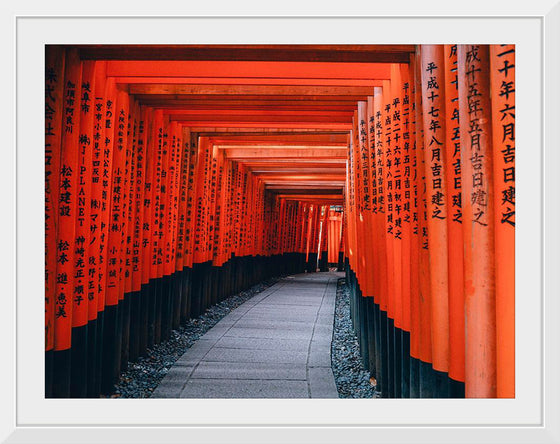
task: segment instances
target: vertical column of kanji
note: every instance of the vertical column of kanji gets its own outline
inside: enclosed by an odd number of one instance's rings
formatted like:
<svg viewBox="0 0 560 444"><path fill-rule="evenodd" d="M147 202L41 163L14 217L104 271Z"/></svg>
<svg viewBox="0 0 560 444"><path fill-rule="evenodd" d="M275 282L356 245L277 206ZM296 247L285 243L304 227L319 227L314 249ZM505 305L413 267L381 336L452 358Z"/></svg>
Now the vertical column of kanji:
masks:
<svg viewBox="0 0 560 444"><path fill-rule="evenodd" d="M377 170L375 150L375 132L374 97L370 96L367 101L366 112L367 143L368 149L366 163L368 163L370 201L368 214L369 224L369 229L371 233L371 250L368 269L372 276L372 294L375 303L379 303L379 287L380 285L378 260L379 256L379 250L377 234L378 194Z"/></svg>
<svg viewBox="0 0 560 444"><path fill-rule="evenodd" d="M417 59L415 55L411 55L409 69L410 101L409 108L410 130L410 173L411 177L410 210L411 218L409 234L410 238L409 254L410 272L410 391L410 398L419 398L419 362L420 356L419 347L420 325L419 274L419 250L420 246L419 233L418 180L417 135L418 127L417 123L418 107L417 98L416 71Z"/></svg>
<svg viewBox="0 0 560 444"><path fill-rule="evenodd" d="M159 256L158 263L158 276L161 275L162 285L162 303L161 326L161 341L165 341L169 338L171 333L172 313L172 305L171 259L171 245L172 235L171 231L172 213L171 205L173 182L174 177L171 171L172 165L174 161L174 147L172 141L172 125L169 121L169 117L165 114L163 126L163 145L162 168L162 177L160 206L161 210L160 227L160 236L161 242L158 251Z"/></svg>
<svg viewBox="0 0 560 444"><path fill-rule="evenodd" d="M242 265L242 280L243 284L242 288L244 291L247 287L248 275L246 272L248 264L248 248L249 226L249 218L247 217L249 209L250 190L249 185L249 174L247 169L243 166L242 192L242 196L241 200L242 204L242 229L243 237L241 247Z"/></svg>
<svg viewBox="0 0 560 444"><path fill-rule="evenodd" d="M144 355L146 349L147 333L148 297L147 288L147 283L142 282L143 242L144 198L146 185L147 141L147 111L145 106L138 106L136 149L133 154L135 158L135 174L133 186L132 211L132 223L133 227L132 240L132 255L131 260L132 266L131 270L132 278L132 291L135 292L138 298L138 324L137 331L138 339L134 343L130 351L131 359ZM136 356L134 353L134 347L137 347L136 352Z"/></svg>
<svg viewBox="0 0 560 444"><path fill-rule="evenodd" d="M131 257L132 253L132 232L133 228L131 212L136 161L136 122L138 110L137 103L133 100L129 104L128 112L126 116L126 128L124 132L126 139L126 154L125 169L123 181L122 230L122 248L121 252L119 290L120 303L123 307L123 326L121 360L121 371L125 371L131 358L131 347L137 336L137 328L138 298L132 292Z"/></svg>
<svg viewBox="0 0 560 444"><path fill-rule="evenodd" d="M56 282L55 278L58 254L57 249L57 239L59 184L62 130L65 51L60 46L48 45L45 48L45 397L52 398L53 368L54 342L55 308Z"/></svg>
<svg viewBox="0 0 560 444"><path fill-rule="evenodd" d="M346 173L344 194L345 214L345 242L348 265L347 273L349 286L352 287L353 281L354 266L353 261L353 254L351 246L351 220L353 217L352 204L353 206L353 188L352 183L354 174L353 169L353 158L352 139L351 135L347 135L347 148Z"/></svg>
<svg viewBox="0 0 560 444"><path fill-rule="evenodd" d="M360 150L360 119L357 109L354 109L353 123L351 135L352 139L353 173L354 204L353 206L354 216L352 221L353 225L353 243L355 270L355 279L353 293L350 306L353 323L354 331L359 340L361 352L363 352L363 339L360 334L360 330L362 327L360 305L363 291L367 289L368 285L366 277L364 252L361 241L364 235L364 229L363 218L361 215L363 193L362 190L362 176L360 159L361 155Z"/></svg>
<svg viewBox="0 0 560 444"><path fill-rule="evenodd" d="M384 89L380 87L374 87L373 108L374 145L372 149L374 156L375 185L374 226L375 244L377 248L376 253L376 268L378 268L378 283L377 287L379 292L376 299L375 315L376 325L376 347L378 351L376 357L377 379L378 389L384 398L388 396L388 366L387 309L388 280L387 273L387 247L386 216L387 212L386 189L386 162L385 145L386 137L385 122L383 118L384 98Z"/></svg>
<svg viewBox="0 0 560 444"><path fill-rule="evenodd" d="M400 276L395 268L395 223L394 174L395 164L394 157L393 114L392 109L393 95L392 84L394 80L383 81L383 110L382 114L383 124L384 173L385 206L386 256L387 290L386 294L387 312L387 351L388 355L387 362L387 392L389 397L395 397L395 329L396 299L396 276ZM392 69L392 78L394 73Z"/></svg>
<svg viewBox="0 0 560 444"><path fill-rule="evenodd" d="M446 133L445 110L445 89L439 86L445 84L444 45L423 45L421 63L423 104L426 177L426 185L428 216L427 224L430 237L431 294L432 320L432 366L438 372L449 372L449 316L448 293L449 289L448 268L447 221L448 212L446 203L447 193L446 176L447 172L444 168L446 161L445 143ZM445 375L435 372L437 388L436 397L448 397L448 383Z"/></svg>
<svg viewBox="0 0 560 444"><path fill-rule="evenodd" d="M120 218L119 223L120 227L119 238L120 239L118 256L117 281L117 289L119 309L118 312L118 324L120 331L118 334L121 338L119 352L119 362L118 373L127 369L128 361L129 333L130 319L130 301L128 297L125 301L125 291L126 269L125 265L127 252L126 243L128 228L128 204L129 196L131 151L129 147L129 140L131 113L133 106L130 104L129 95L120 89L117 98L117 120L115 128L115 146L124 152L124 161L120 183Z"/></svg>
<svg viewBox="0 0 560 444"><path fill-rule="evenodd" d="M177 271L176 266L177 240L179 235L178 231L179 217L179 197L181 190L181 180L180 176L182 161L183 146L182 139L182 127L174 122L171 125L171 130L170 134L171 140L171 146L173 147L172 158L173 162L170 166L170 173L172 174L173 184L171 191L171 199L170 203L171 215L171 219L168 225L171 233L171 237L169 245L170 255L168 263L168 273L171 277L171 294L172 318L171 329L177 329L180 324L181 294L182 284L181 273Z"/></svg>
<svg viewBox="0 0 560 444"><path fill-rule="evenodd" d="M78 194L77 189L79 144L79 104L82 67L77 50L69 50L66 54L64 80L62 126L61 151L58 192L56 200L58 207L56 284L55 291L54 362L53 397L70 397L70 392L72 320L74 297L75 249L75 235L76 213Z"/></svg>
<svg viewBox="0 0 560 444"><path fill-rule="evenodd" d="M401 252L401 259L402 323L402 398L410 398L410 342L411 320L411 237L413 220L411 211L413 174L412 152L414 148L411 144L412 124L411 118L410 71L408 64L401 64L399 68L401 77L401 87L402 155L401 160L402 184L401 197L402 201Z"/></svg>
<svg viewBox="0 0 560 444"><path fill-rule="evenodd" d="M401 72L399 64L391 64L391 112L392 138L391 142L392 154L392 163L390 170L392 177L387 181L388 187L391 183L392 188L393 240L394 296L395 343L396 375L396 397L400 397L400 347L403 311L403 298L402 285L403 281L402 258L402 236L403 214L403 140L402 97L403 93Z"/></svg>
<svg viewBox="0 0 560 444"><path fill-rule="evenodd" d="M371 185L370 160L368 139L367 110L367 102L363 101L358 101L358 117L359 159L360 181L361 194L359 218L363 225L361 243L363 247L361 255L362 256L364 277L364 289L363 296L373 296L374 292L373 288L374 284L373 263L373 239L371 219Z"/></svg>
<svg viewBox="0 0 560 444"><path fill-rule="evenodd" d="M367 148L366 157L364 160L367 166L368 182L369 187L368 191L370 196L369 201L369 209L365 212L366 216L370 235L370 245L368 249L368 272L371 276L371 285L372 297L366 301L367 326L368 342L368 368L376 384L379 377L379 369L378 364L380 355L379 340L378 304L379 300L379 286L380 282L379 275L378 255L379 253L377 241L376 224L376 219L378 210L377 191L377 180L375 146L375 133L374 100L374 96L368 96L365 113L366 146ZM329 225L329 230L333 227Z"/></svg>
<svg viewBox="0 0 560 444"><path fill-rule="evenodd" d="M106 280L104 353L103 360L104 392L111 392L120 372L120 358L122 346L122 305L120 305L119 285L120 275L120 261L122 257L123 222L122 217L124 178L126 158L126 131L128 108L128 95L122 91L116 93L114 81L110 78L107 82L108 88L105 125L106 149L112 150L112 172L108 188L109 200L107 249L105 266Z"/></svg>
<svg viewBox="0 0 560 444"><path fill-rule="evenodd" d="M194 239L196 216L196 197L198 176L196 174L198 167L198 136L191 133L189 142L189 162L186 211L185 226L184 257L184 264L187 269L188 278L187 283L188 287L187 308L187 318L193 317L194 284L193 268L194 254Z"/></svg>
<svg viewBox="0 0 560 444"><path fill-rule="evenodd" d="M419 365L419 397L433 397L432 358L431 323L431 292L430 269L429 236L427 223L428 219L426 180L427 175L425 158L424 129L423 102L421 75L421 59L422 47L417 46L415 69L416 115L416 145L418 185L419 245L419 286L420 316L419 347L420 360Z"/></svg>
<svg viewBox="0 0 560 444"><path fill-rule="evenodd" d="M162 193L161 189L164 176L163 167L164 136L163 119L163 114L162 110L156 109L153 115L152 139L155 152L154 155L155 168L152 183L153 188L152 197L152 201L151 244L151 258L150 265L153 282L154 304L153 327L153 340L156 345L161 341L161 316L163 292L162 274L159 273L163 271L160 266L161 262L162 246L161 234L162 214L161 208L162 202Z"/></svg>
<svg viewBox="0 0 560 444"><path fill-rule="evenodd" d="M357 284L358 291L357 296L361 295L362 291L367 288L365 268L365 261L364 252L361 244L359 240L363 239L364 231L363 217L361 217L363 203L362 198L361 168L360 159L361 155L360 150L360 129L358 111L359 110L355 109L353 118L352 133L353 160L354 164L353 172L354 176L354 243L356 270ZM355 329L359 327L357 319L354 324Z"/></svg>
<svg viewBox="0 0 560 444"><path fill-rule="evenodd" d="M406 130L403 115L403 98L404 94L402 73L400 65L394 63L391 68L392 135L393 133L392 143L393 147L392 172L394 228L393 233L393 252L395 304L395 328L394 332L395 350L395 397L402 398L402 388L404 383L402 363L403 355L403 316L405 303L403 299L403 283L405 279L403 271L403 226L405 199L404 182L404 168L403 161L405 154L403 134Z"/></svg>
<svg viewBox="0 0 560 444"><path fill-rule="evenodd" d="M240 164L236 163L232 167L232 186L230 206L232 207L232 220L231 243L232 261L231 265L232 269L231 271L232 281L232 293L236 293L238 291L237 282L237 265L238 261L237 257L238 253L237 249L239 228L238 195L239 165Z"/></svg>
<svg viewBox="0 0 560 444"><path fill-rule="evenodd" d="M383 112L384 100L383 96L384 90L380 87L375 87L374 92L373 105L374 127L375 135L374 140L375 146L373 147L375 164L376 211L374 221L374 225L376 238L375 242L377 247L376 262L378 268L379 286L379 293L377 301L381 310L387 312L387 294L388 290L387 267L387 252L386 229L385 224L387 208L386 195L385 165L386 161L385 148L385 127L383 117Z"/></svg>
<svg viewBox="0 0 560 444"><path fill-rule="evenodd" d="M170 210L171 180L170 168L172 152L170 132L169 117L165 115L162 122L162 161L159 210L160 208L158 251L157 249L158 277L161 283L161 309L160 332L160 341L164 341L169 338L171 330L171 287L170 277L167 273L169 268L168 261L170 257L168 248L170 237L168 226L171 215Z"/></svg>
<svg viewBox="0 0 560 444"><path fill-rule="evenodd" d="M220 279L220 266L218 254L217 254L220 237L219 229L221 216L220 193L220 185L221 173L220 169L221 165L220 154L218 148L212 143L211 147L212 151L212 174L210 194L211 204L211 229L209 241L209 259L212 265L211 284L211 294L210 301L212 306L219 301Z"/></svg>
<svg viewBox="0 0 560 444"><path fill-rule="evenodd" d="M212 276L213 272L212 265L212 247L214 232L214 213L215 203L213 185L215 165L213 155L213 144L208 138L204 138L204 142L206 149L205 185L204 192L203 208L205 223L203 233L202 256L205 265L204 284L204 302L203 304L204 310L212 304L212 293L213 283Z"/></svg>
<svg viewBox="0 0 560 444"><path fill-rule="evenodd" d="M515 226L515 45L491 45L490 50L490 69L493 133L494 193L495 217L496 296L496 332L497 398L515 398Z"/></svg>
<svg viewBox="0 0 560 444"><path fill-rule="evenodd" d="M457 45L444 45L445 86L445 126L446 130L445 153L445 175L447 190L446 197L447 213L448 245L449 302L449 363L450 397L464 397L465 347L465 325L463 277L463 240L461 194L461 150L458 93L457 58Z"/></svg>
<svg viewBox="0 0 560 444"><path fill-rule="evenodd" d="M103 139L101 143L103 152L101 180L101 208L99 224L98 286L103 298L103 329L101 342L102 346L100 357L101 370L100 371L101 393L110 393L113 389L113 383L116 377L115 354L117 323L117 307L115 297L109 298L107 285L108 277L109 235L111 215L111 196L113 165L113 141L116 106L116 88L113 79L107 79L104 83L104 91L102 99L104 104L101 123L103 127ZM96 77L96 85L99 83Z"/></svg>
<svg viewBox="0 0 560 444"><path fill-rule="evenodd" d="M185 240L187 209L187 205L190 153L190 128L186 127L179 127L180 135L180 143L178 149L181 149L181 161L178 170L178 207L177 230L175 262L175 272L179 275L180 285L178 291L180 295L179 322L180 325L184 324L188 319L187 305L188 301L188 279L187 264L185 252Z"/></svg>
<svg viewBox="0 0 560 444"><path fill-rule="evenodd" d="M205 139L201 137L198 144L198 160L194 177L196 184L196 195L193 202L195 210L194 216L193 267L193 298L192 303L193 317L197 317L203 310L203 299L204 261L203 248L205 224L204 216L205 214L205 186L207 163L206 147L207 143Z"/></svg>
<svg viewBox="0 0 560 444"><path fill-rule="evenodd" d="M61 47L48 44L45 48L45 397L52 398L55 311L56 280L55 278L58 255L57 250L57 232L60 164L62 131L65 52Z"/></svg>
<svg viewBox="0 0 560 444"><path fill-rule="evenodd" d="M462 168L463 179L462 184L463 222L465 256L464 254L466 333L465 389L467 397L496 397L496 334L494 224L494 199L492 153L492 139L489 74L489 47L484 45L458 45L459 85L459 98Z"/></svg>
<svg viewBox="0 0 560 444"><path fill-rule="evenodd" d="M95 61L87 61L82 64L82 78L79 96L80 106L80 116L77 177L77 195L75 239L73 243L75 247L74 254L74 276L72 330L71 382L70 395L75 398L82 398L87 396L87 374L89 366L88 359L88 308L89 302L86 294L87 282L86 268L87 256L86 248L89 244L91 197L91 172L93 129L93 116L94 110L92 104L95 81ZM92 296L91 305L97 310L96 302Z"/></svg>
<svg viewBox="0 0 560 444"><path fill-rule="evenodd" d="M101 372L101 359L103 344L105 289L100 284L101 236L104 231L102 225L103 215L108 209L104 206L103 183L104 164L105 118L105 77L106 63L102 61L96 61L93 92L94 96L93 111L93 135L91 143L92 155L90 168L91 172L89 231L89 241L87 246L88 264L87 275L88 273L87 289L89 325L88 329L91 334L88 339L88 345L90 349L88 367L88 397L96 397L100 394Z"/></svg>
<svg viewBox="0 0 560 444"><path fill-rule="evenodd" d="M125 321L123 339L123 349L121 365L124 369L128 365L128 361L135 362L138 357L139 322L140 316L140 289L135 289L133 283L134 232L135 228L136 177L138 173L138 127L141 116L139 104L133 100L130 106L127 135L127 159L128 169L126 193L126 210L122 213L126 223L126 231L124 247L125 251L123 262L124 286L122 291L124 295L124 302L129 305L128 314L128 322ZM126 339L128 335L128 346Z"/></svg>
<svg viewBox="0 0 560 444"><path fill-rule="evenodd" d="M143 355L146 350L154 345L155 296L155 285L152 273L152 235L154 215L154 200L155 196L154 191L155 187L157 154L156 140L154 136L154 122L153 120L154 114L151 108L146 108L143 115L144 121L144 143L145 173L143 194L142 201L142 229L141 236L142 240L141 249L141 277L144 305L142 314L145 318L141 321L145 326L145 333L141 335L140 345Z"/></svg>
<svg viewBox="0 0 560 444"><path fill-rule="evenodd" d="M224 256L226 271L225 270L224 293L228 296L232 294L232 265L231 256L232 252L233 214L232 196L233 190L233 162L225 158L226 166L226 175L225 190L223 204L223 210L225 215L224 224L224 228L222 232L224 243Z"/></svg>

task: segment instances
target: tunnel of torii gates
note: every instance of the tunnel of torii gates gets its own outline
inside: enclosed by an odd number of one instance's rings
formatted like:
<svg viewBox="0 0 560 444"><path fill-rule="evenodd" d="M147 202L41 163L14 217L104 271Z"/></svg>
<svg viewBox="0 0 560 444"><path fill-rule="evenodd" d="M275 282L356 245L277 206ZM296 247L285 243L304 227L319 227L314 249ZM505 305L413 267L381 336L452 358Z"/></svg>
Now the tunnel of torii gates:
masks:
<svg viewBox="0 0 560 444"><path fill-rule="evenodd" d="M322 271L333 265L345 270L351 296L351 315L364 362L384 397L514 397L515 62L513 45L201 46L46 45L45 94L45 364L46 397L95 397L112 392L121 372L153 346L170 337L170 331L225 298L271 276Z"/></svg>

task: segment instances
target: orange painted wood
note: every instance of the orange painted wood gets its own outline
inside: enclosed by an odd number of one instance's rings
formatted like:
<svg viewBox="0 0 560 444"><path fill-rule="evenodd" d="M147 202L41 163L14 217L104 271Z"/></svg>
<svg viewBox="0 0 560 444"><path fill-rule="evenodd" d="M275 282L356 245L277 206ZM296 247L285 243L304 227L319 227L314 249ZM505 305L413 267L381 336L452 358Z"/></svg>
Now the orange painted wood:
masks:
<svg viewBox="0 0 560 444"><path fill-rule="evenodd" d="M372 215L371 176L370 169L371 165L370 154L370 149L368 135L368 123L367 102L358 102L357 125L358 123L359 153L359 162L360 176L361 198L359 202L359 219L362 225L361 246L362 244L361 254L363 262L364 286L363 296L374 296L374 280L373 261L374 255L373 244Z"/></svg>
<svg viewBox="0 0 560 444"><path fill-rule="evenodd" d="M187 193L187 204L185 228L185 265L190 268L192 268L194 261L194 250L196 211L196 198L198 179L196 172L198 168L199 151L198 144L198 139L195 135L191 134L190 144L189 165L189 175Z"/></svg>
<svg viewBox="0 0 560 444"><path fill-rule="evenodd" d="M391 222L393 239L392 247L393 251L393 281L394 313L395 327L402 329L403 305L402 280L403 282L402 257L403 194L403 150L402 91L402 80L399 65L392 65L390 87L391 107L388 113L391 120L391 140L390 145L392 153L392 164L390 168L391 176L387 178L388 198L388 205L392 205L392 224Z"/></svg>
<svg viewBox="0 0 560 444"><path fill-rule="evenodd" d="M463 258L462 202L461 185L461 146L459 113L457 59L456 45L445 45L444 50L445 78L445 86L446 154L445 163L447 194L446 198L447 212L448 244L449 316L449 375L452 379L464 382L465 366L465 330Z"/></svg>
<svg viewBox="0 0 560 444"><path fill-rule="evenodd" d="M181 162L178 181L178 216L177 223L176 256L175 271L181 271L184 267L188 266L185 255L186 226L187 212L188 186L190 155L190 140L191 136L188 128L179 127L179 131L182 132L179 149L181 150Z"/></svg>
<svg viewBox="0 0 560 444"><path fill-rule="evenodd" d="M445 143L446 139L445 102L445 70L443 45L422 45L421 69L423 115L425 172L427 213L427 225L430 242L429 250L432 321L432 361L434 369L447 373L449 364L449 290L447 224L448 213L447 204L446 161Z"/></svg>
<svg viewBox="0 0 560 444"><path fill-rule="evenodd" d="M411 310L411 262L410 258L412 225L413 219L411 208L412 194L412 183L414 179L413 172L413 162L412 155L414 148L414 143L411 135L413 130L411 113L415 112L411 108L414 97L411 98L410 75L408 65L400 64L399 68L401 79L401 135L401 200L402 204L401 229L401 271L402 313L401 327L404 331L411 332L411 319L412 315Z"/></svg>
<svg viewBox="0 0 560 444"><path fill-rule="evenodd" d="M155 172L156 168L157 151L156 140L154 136L154 126L153 111L149 108L145 110L145 125L144 130L145 134L145 160L146 168L144 184L142 233L142 284L147 284L154 276L152 273L152 257L153 253L152 246L152 235L154 222L155 202L155 184L156 176Z"/></svg>
<svg viewBox="0 0 560 444"><path fill-rule="evenodd" d="M515 398L515 392L515 45L490 45L490 67L493 144L493 160L495 220L496 305L496 334L497 396L501 398Z"/></svg>
<svg viewBox="0 0 560 444"><path fill-rule="evenodd" d="M82 79L79 91L79 102L80 118L78 144L77 193L76 222L76 229L74 242L75 264L74 300L73 307L72 326L77 327L86 325L89 319L95 319L97 315L97 294L92 292L90 301L88 294L88 279L87 270L89 257L88 252L88 247L90 243L90 226L92 170L92 157L94 137L94 115L95 67L96 61L87 61L82 64Z"/></svg>
<svg viewBox="0 0 560 444"><path fill-rule="evenodd" d="M147 63L143 61L128 60L108 61L108 75L116 77L187 77L218 78L228 79L233 78L243 78L266 79L279 77L297 79L359 79L364 80L389 78L389 64L354 63L350 66L346 63L296 62L233 61L229 62L207 61L197 61L163 60L156 63Z"/></svg>
<svg viewBox="0 0 560 444"><path fill-rule="evenodd" d="M423 48L418 47L417 51L415 69L416 107L416 129L418 185L419 225L419 293L420 311L419 352L420 359L427 363L432 363L432 334L431 330L432 316L431 304L430 257L429 250L430 246L427 222L428 218L426 182L427 175L425 157L424 130L423 99L421 77L421 55Z"/></svg>
<svg viewBox="0 0 560 444"><path fill-rule="evenodd" d="M131 84L129 87L130 94L157 94L190 95L229 95L296 96L302 95L319 96L366 96L370 91L370 87L354 86L331 86L287 85L283 86L273 85L209 85L201 84L197 85L193 84L157 84Z"/></svg>
<svg viewBox="0 0 560 444"><path fill-rule="evenodd" d="M76 148L79 140L80 118L80 99L82 70L77 51L71 49L66 53L64 79L62 125L60 170L58 179L59 183L57 201L58 219L56 248L57 256L55 302L54 347L55 351L66 350L71 347L71 333L74 298L75 266L75 235L76 213L78 194L77 184L78 176L78 152Z"/></svg>
<svg viewBox="0 0 560 444"><path fill-rule="evenodd" d="M458 50L460 120L461 124L463 221L465 255L464 256L466 336L465 387L467 397L480 397L484 398L496 396L496 339L495 262L494 198L492 156L492 138L489 69L489 47L482 45L459 45Z"/></svg>
<svg viewBox="0 0 560 444"><path fill-rule="evenodd" d="M106 128L106 136L109 140L113 151L112 176L110 198L110 217L108 223L108 233L106 271L106 306L117 305L122 296L119 291L120 275L123 252L123 235L124 223L122 215L123 210L126 161L126 131L128 116L128 108L129 104L128 95L120 90L117 95L117 100L109 111L110 115L106 121L110 121L110 126Z"/></svg>
<svg viewBox="0 0 560 444"><path fill-rule="evenodd" d="M59 188L63 109L63 96L65 65L65 52L61 47L48 44L45 48L45 351L53 350L54 344L55 304L56 290L56 269L58 256L57 247L57 232Z"/></svg>
<svg viewBox="0 0 560 444"><path fill-rule="evenodd" d="M138 155L137 151L138 141L138 123L140 116L139 106L137 102L133 100L130 104L128 121L127 136L127 160L126 164L127 168L125 181L126 185L126 206L123 210L123 217L125 224L125 233L124 248L125 252L122 270L122 274L124 278L124 286L122 290L123 295L133 292L132 268L134 227L134 208L136 188L137 161Z"/></svg>
<svg viewBox="0 0 560 444"><path fill-rule="evenodd" d="M147 154L148 123L147 119L148 115L146 107L141 106L139 109L138 126L137 130L136 161L133 202L133 225L132 270L132 291L139 291L143 282L142 277L142 266L144 259L143 255L145 250L143 243L144 239L144 209L146 193L147 165L148 161Z"/></svg>
<svg viewBox="0 0 560 444"><path fill-rule="evenodd" d="M387 313L391 319L395 320L396 304L396 291L395 276L398 272L395 268L395 255L394 250L395 242L394 238L395 228L394 222L395 218L394 203L394 177L395 173L394 160L394 139L392 133L392 112L391 112L393 100L392 89L392 81L385 81L383 88L383 101L382 122L383 124L382 135L384 142L384 176L385 204L386 255L387 291L386 295Z"/></svg>
<svg viewBox="0 0 560 444"><path fill-rule="evenodd" d="M410 353L413 358L420 359L420 302L419 279L420 267L419 263L420 259L419 252L420 254L419 197L419 187L424 185L420 183L419 177L418 160L418 140L422 137L421 133L422 129L417 123L417 120L421 111L421 103L417 103L417 97L421 98L420 90L416 90L421 86L416 84L416 72L417 58L412 56L409 71L410 97L409 117L411 121L410 131L411 157L411 186L410 211L411 215L410 232L410 331Z"/></svg>
<svg viewBox="0 0 560 444"><path fill-rule="evenodd" d="M376 178L377 202L377 212L374 225L376 236L376 243L378 251L377 258L377 262L379 269L379 299L376 301L379 305L381 310L387 311L388 295L389 289L387 247L386 217L387 213L386 188L386 161L385 146L386 140L384 132L383 107L384 107L384 94L385 90L382 88L374 88L374 102L373 109L374 113L375 143Z"/></svg>

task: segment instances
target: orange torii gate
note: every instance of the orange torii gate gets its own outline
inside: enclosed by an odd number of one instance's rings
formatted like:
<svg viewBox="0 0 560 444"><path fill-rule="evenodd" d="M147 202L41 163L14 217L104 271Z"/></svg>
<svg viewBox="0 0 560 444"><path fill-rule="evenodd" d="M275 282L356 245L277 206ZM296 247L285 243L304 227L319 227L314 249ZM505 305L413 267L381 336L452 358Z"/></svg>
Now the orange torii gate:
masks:
<svg viewBox="0 0 560 444"><path fill-rule="evenodd" d="M391 51L375 46L338 53L339 61L305 61L299 48L260 48L240 47L237 61L218 48L193 49L192 60L175 60L173 48L159 48L168 60L154 60L149 47L134 46L125 54L120 47L47 47L45 78L45 343L46 397L92 397L111 392L120 372L187 321L223 299L275 274L325 271L335 263L344 270L351 293L351 311L364 362L385 397L515 397L514 255L515 251L515 47L511 45L398 45ZM207 51L208 60L196 59L197 51ZM297 60L279 60L290 52Z"/></svg>

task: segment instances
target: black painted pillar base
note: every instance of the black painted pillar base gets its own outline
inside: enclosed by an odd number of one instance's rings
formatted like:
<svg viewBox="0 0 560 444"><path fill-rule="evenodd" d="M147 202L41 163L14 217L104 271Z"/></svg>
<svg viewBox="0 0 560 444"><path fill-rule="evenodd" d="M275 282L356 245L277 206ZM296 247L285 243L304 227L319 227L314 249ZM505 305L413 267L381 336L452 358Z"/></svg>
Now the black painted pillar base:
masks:
<svg viewBox="0 0 560 444"><path fill-rule="evenodd" d="M101 385L100 392L103 394L111 394L114 390L114 386L119 374L118 369L120 362L120 355L117 355L117 343L118 305L105 306L104 315L103 344L101 359Z"/></svg>
<svg viewBox="0 0 560 444"><path fill-rule="evenodd" d="M88 361L88 345L87 341L88 337L88 329L87 325L72 328L71 349L71 362L70 367L71 371L70 390L70 398L85 398L87 395L87 383Z"/></svg>
<svg viewBox="0 0 560 444"><path fill-rule="evenodd" d="M98 338L98 319L93 319L88 322L87 345L87 351L88 359L87 368L88 366L87 375L87 384L86 397L91 398L98 397L99 393L97 390L99 375L97 372L98 364L97 366L98 352L97 340Z"/></svg>
<svg viewBox="0 0 560 444"><path fill-rule="evenodd" d="M150 287L149 283L141 285L140 294L140 313L139 328L138 351L138 355L143 357L146 356L148 345L149 316L150 298Z"/></svg>
<svg viewBox="0 0 560 444"><path fill-rule="evenodd" d="M459 381L449 378L449 397L452 398L465 398L465 383L460 381Z"/></svg>
<svg viewBox="0 0 560 444"><path fill-rule="evenodd" d="M129 345L129 355L128 359L132 362L135 362L139 356L139 339L141 300L141 291L134 291L136 292L131 292L129 297L130 301Z"/></svg>
<svg viewBox="0 0 560 444"><path fill-rule="evenodd" d="M52 393L53 389L53 373L54 371L53 366L54 352L51 348L51 350L45 351L45 398L49 398L53 397Z"/></svg>
<svg viewBox="0 0 560 444"><path fill-rule="evenodd" d="M53 367L52 390L52 398L70 398L70 385L71 363L71 349L56 351L53 352Z"/></svg>
<svg viewBox="0 0 560 444"><path fill-rule="evenodd" d="M345 263L344 252L340 251L338 257L337 271L339 272L343 272L345 268L344 265Z"/></svg>
<svg viewBox="0 0 560 444"><path fill-rule="evenodd" d="M420 398L420 361L412 356L410 359L410 398Z"/></svg>
<svg viewBox="0 0 560 444"><path fill-rule="evenodd" d="M131 293L125 293L123 300L119 301L119 308L120 312L122 312L120 328L121 330L121 336L120 365L120 369L119 373L126 371L128 367L129 357L130 335L131 298Z"/></svg>
<svg viewBox="0 0 560 444"><path fill-rule="evenodd" d="M310 253L308 257L307 265L307 269L305 270L309 273L314 272L316 272L317 268L317 253Z"/></svg>

